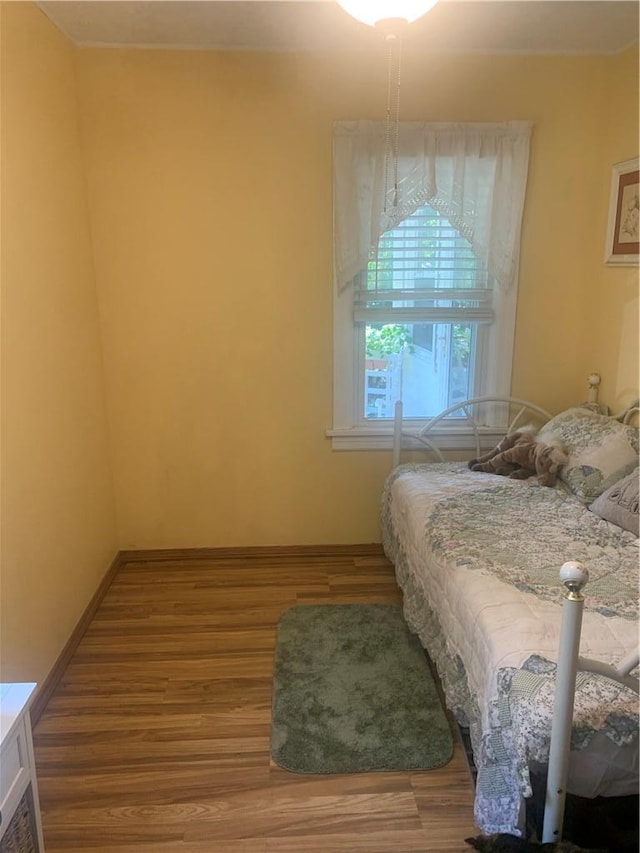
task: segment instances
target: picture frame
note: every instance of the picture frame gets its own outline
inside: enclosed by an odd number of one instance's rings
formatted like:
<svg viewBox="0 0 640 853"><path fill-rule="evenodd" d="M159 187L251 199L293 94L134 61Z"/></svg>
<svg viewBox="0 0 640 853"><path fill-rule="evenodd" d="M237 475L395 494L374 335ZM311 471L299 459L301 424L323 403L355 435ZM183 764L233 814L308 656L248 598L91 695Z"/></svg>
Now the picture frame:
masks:
<svg viewBox="0 0 640 853"><path fill-rule="evenodd" d="M605 265L630 266L638 265L640 254L640 184L639 173L640 157L615 164L612 169L605 257Z"/></svg>

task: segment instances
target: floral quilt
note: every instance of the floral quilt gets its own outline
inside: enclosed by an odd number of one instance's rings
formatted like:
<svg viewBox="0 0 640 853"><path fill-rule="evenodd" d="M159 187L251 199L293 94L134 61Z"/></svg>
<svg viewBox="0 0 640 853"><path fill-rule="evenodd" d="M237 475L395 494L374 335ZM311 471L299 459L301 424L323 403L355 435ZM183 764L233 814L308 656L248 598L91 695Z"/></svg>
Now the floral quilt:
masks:
<svg viewBox="0 0 640 853"><path fill-rule="evenodd" d="M597 517L561 485L554 489L470 471L463 462L400 466L387 478L381 508L384 548L394 565L403 594L405 618L429 652L440 673L447 702L461 724L469 727L477 771L475 817L480 829L488 833L522 831L524 799L531 796L530 769L548 760L555 676L563 596L558 571L566 560L580 560L589 572L579 654L615 665L638 646L638 541L634 535ZM604 676L579 672L576 688L572 745L578 794L589 796L604 793L589 776L602 775L602 768L589 770L592 753L625 752L627 765L638 750L638 695ZM625 769L623 787L636 784L637 763ZM630 793L618 788L605 793Z"/></svg>

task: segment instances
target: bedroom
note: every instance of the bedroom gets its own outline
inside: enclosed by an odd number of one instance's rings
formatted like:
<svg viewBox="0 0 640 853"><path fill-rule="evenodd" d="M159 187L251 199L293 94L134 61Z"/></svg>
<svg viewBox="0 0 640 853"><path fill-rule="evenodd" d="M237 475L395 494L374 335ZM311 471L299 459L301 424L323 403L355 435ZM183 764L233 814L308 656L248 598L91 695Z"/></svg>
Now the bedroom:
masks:
<svg viewBox="0 0 640 853"><path fill-rule="evenodd" d="M382 53L264 54L77 48L31 3L2 3L2 396L2 680L44 680L119 550L132 549L379 543L379 498L391 454L376 452L333 452L325 433L332 423L331 126L336 117L383 117L387 68ZM637 270L607 267L602 262L611 166L638 153L637 44L610 55L407 55L403 71L403 117L466 121L525 119L535 124L522 243L512 391L556 411L574 403L592 369L602 373L601 399L618 410L638 394Z"/></svg>

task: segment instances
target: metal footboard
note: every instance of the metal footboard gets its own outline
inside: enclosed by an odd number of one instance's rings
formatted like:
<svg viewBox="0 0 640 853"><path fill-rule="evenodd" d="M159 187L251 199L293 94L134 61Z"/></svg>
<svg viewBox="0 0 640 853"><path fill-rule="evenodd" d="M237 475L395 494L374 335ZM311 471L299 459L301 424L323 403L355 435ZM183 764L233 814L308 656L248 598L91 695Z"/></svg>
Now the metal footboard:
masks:
<svg viewBox="0 0 640 853"><path fill-rule="evenodd" d="M566 590L563 605L556 678L556 682L543 828L542 843L559 841L562 837L570 747L576 675L578 670L588 671L604 675L639 692L639 679L629 674L638 666L640 656L636 650L615 667L595 660L579 657L580 636L584 603L582 591L588 580L588 572L579 562L569 561L562 565L560 579Z"/></svg>

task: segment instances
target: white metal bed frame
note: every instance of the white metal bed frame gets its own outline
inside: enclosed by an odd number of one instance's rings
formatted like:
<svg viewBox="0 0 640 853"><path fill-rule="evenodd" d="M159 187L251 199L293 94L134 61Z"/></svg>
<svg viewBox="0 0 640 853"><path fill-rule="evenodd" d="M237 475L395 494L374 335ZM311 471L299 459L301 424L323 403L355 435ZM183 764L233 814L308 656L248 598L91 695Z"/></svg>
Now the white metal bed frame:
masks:
<svg viewBox="0 0 640 853"><path fill-rule="evenodd" d="M625 658L617 667L592 659L579 656L580 637L584 602L582 591L588 580L588 573L578 561L567 561L561 568L559 577L566 589L563 603L556 677L556 682L546 791L542 843L561 840L562 834L570 753L570 745L576 677L578 670L604 675L627 686L636 692L640 692L639 678L629 674L639 665L640 656L637 650Z"/></svg>
<svg viewBox="0 0 640 853"><path fill-rule="evenodd" d="M570 748L576 675L579 670L603 675L640 693L639 679L630 674L640 663L640 655L637 650L626 657L617 667L579 655L580 637L584 604L583 589L588 580L588 572L578 561L568 561L562 565L559 577L565 589L562 611L550 749L547 778L542 843L557 841L562 838ZM523 417L529 413L546 420L552 419L551 412L520 398L481 396L463 401L448 408L419 428L410 430L403 427L402 400L395 403L393 445L393 468L399 464L403 437L409 438L412 442L429 450L442 462L446 461L430 434L446 419L458 411L462 411L467 427L471 425L478 457L481 453L483 426L474 410L483 404L504 404L517 410L509 419L506 429L507 435L523 425ZM636 401L612 418L628 424L640 411L640 401ZM590 374L587 403L597 404L598 387L601 380L599 374Z"/></svg>
<svg viewBox="0 0 640 853"><path fill-rule="evenodd" d="M510 406L519 406L519 410L510 418L506 431L508 435L522 425L523 416L529 412L547 420L553 416L546 410L523 399L511 397L479 396L465 400L448 408L427 422L423 427L413 430L404 429L403 422L402 400L396 401L394 411L393 460L394 468L399 464L402 442L402 438L406 437L433 452L441 462L446 461L442 453L430 436L441 423L458 411L463 413L466 428L471 427L475 443L476 455L481 455L481 442L484 425L480 423L474 409L483 404L495 406L502 404Z"/></svg>

